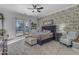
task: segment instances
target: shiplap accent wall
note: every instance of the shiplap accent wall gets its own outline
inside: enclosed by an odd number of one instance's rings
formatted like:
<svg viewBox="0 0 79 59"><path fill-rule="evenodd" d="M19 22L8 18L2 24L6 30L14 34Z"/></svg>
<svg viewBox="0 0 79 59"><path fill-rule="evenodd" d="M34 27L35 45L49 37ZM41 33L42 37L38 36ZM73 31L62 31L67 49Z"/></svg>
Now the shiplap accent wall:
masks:
<svg viewBox="0 0 79 59"><path fill-rule="evenodd" d="M57 12L53 14L46 16L42 18L40 18L40 26L41 26L45 25L42 23L47 20L53 20L55 25L60 26L58 25L64 24L65 25L64 30L67 31L79 31L79 5L76 6L71 8L69 8L65 10L63 10L59 12Z"/></svg>

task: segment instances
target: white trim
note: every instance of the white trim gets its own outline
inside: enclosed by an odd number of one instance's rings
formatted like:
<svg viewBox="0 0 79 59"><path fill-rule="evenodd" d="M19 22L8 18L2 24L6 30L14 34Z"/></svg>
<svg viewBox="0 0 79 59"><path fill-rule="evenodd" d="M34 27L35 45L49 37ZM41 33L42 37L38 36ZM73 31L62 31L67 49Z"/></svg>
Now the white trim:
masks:
<svg viewBox="0 0 79 59"><path fill-rule="evenodd" d="M53 14L57 12L60 12L67 9L72 8L77 6L77 4L72 4L72 5L61 9L57 10L53 12L53 11L50 12L44 16L40 17L41 18L42 18L49 15Z"/></svg>

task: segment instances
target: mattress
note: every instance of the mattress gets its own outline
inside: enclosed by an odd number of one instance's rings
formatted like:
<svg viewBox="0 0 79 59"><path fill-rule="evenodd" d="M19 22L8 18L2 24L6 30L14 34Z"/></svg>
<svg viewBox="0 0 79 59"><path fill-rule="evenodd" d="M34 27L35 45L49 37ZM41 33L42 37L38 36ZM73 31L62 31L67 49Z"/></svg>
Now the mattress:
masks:
<svg viewBox="0 0 79 59"><path fill-rule="evenodd" d="M47 34L42 34L40 37L42 38L39 40L43 40L53 37L53 34L51 33L45 33Z"/></svg>
<svg viewBox="0 0 79 59"><path fill-rule="evenodd" d="M29 33L29 36L34 37L38 39L43 40L53 37L53 33L49 32L37 32L35 33Z"/></svg>

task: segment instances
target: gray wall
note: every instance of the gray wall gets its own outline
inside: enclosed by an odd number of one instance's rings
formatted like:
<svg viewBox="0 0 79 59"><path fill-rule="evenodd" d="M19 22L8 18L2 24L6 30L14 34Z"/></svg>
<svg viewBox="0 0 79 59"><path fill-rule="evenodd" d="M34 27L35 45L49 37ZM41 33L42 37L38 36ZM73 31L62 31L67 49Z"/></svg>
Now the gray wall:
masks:
<svg viewBox="0 0 79 59"><path fill-rule="evenodd" d="M53 14L46 16L42 18L40 18L40 26L41 26L45 25L42 23L47 20L53 20L55 25L57 25L57 27L62 26L60 25L65 25L64 29L62 30L67 31L79 31L79 5L75 6L74 8L74 6L71 8L69 8L65 10L63 10L59 12L57 12ZM59 28L58 27L58 29L59 29Z"/></svg>

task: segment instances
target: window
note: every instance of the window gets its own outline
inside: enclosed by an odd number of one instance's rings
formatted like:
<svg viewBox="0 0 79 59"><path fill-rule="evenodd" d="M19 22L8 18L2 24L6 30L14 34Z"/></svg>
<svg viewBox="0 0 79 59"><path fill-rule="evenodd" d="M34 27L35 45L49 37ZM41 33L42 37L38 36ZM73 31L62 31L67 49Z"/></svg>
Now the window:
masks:
<svg viewBox="0 0 79 59"><path fill-rule="evenodd" d="M26 22L25 25L25 32L29 32L30 28L30 26L29 22Z"/></svg>
<svg viewBox="0 0 79 59"><path fill-rule="evenodd" d="M16 20L16 32L20 31L24 31L24 24L23 20Z"/></svg>

